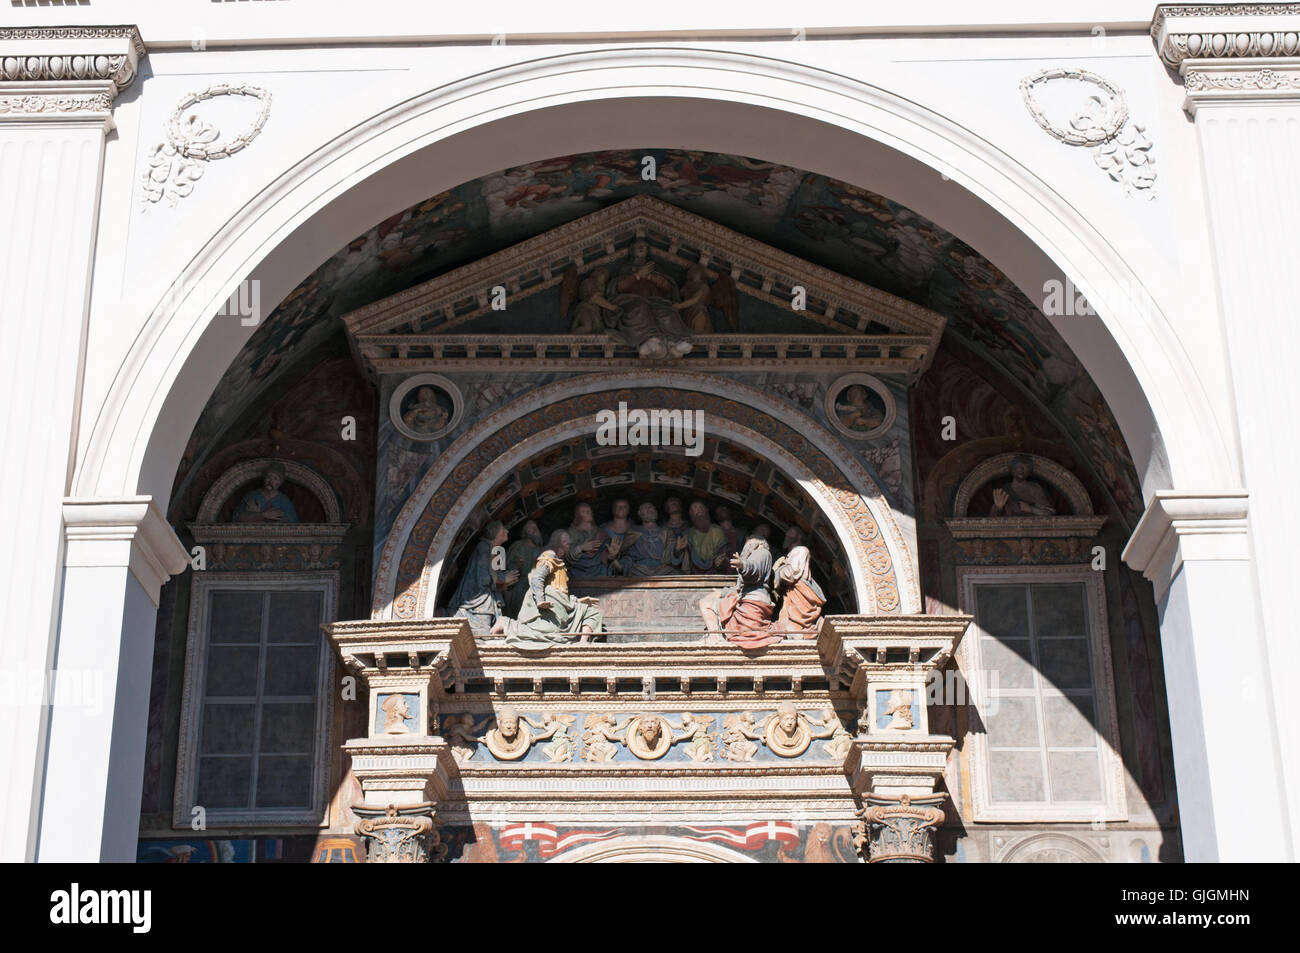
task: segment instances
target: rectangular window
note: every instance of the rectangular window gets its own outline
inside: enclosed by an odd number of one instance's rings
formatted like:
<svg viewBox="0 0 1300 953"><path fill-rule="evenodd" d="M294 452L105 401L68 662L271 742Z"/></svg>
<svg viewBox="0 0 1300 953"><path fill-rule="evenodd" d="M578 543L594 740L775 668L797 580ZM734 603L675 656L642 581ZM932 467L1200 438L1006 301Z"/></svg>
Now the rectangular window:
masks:
<svg viewBox="0 0 1300 953"><path fill-rule="evenodd" d="M323 819L324 774L327 763L332 654L319 625L334 618L334 578L292 575L269 583L266 574L244 579L241 574L205 573L194 576L174 823L188 828L195 807L203 807L209 827L228 824L320 823Z"/></svg>
<svg viewBox="0 0 1300 953"><path fill-rule="evenodd" d="M1101 579L1087 567L1030 568L962 571L964 609L976 617L961 646L962 668L968 673L976 714L970 737L972 791L976 821L1119 820L1126 816Z"/></svg>

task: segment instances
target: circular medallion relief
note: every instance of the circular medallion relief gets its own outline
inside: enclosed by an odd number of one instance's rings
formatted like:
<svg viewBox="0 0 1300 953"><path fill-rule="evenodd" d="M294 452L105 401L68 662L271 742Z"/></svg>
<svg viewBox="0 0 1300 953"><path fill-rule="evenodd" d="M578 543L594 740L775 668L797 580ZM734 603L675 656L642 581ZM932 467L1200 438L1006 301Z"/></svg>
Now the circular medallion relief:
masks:
<svg viewBox="0 0 1300 953"><path fill-rule="evenodd" d="M671 724L661 715L643 715L633 719L626 729L625 742L629 750L638 758L644 760L653 760L663 757L671 747L674 741Z"/></svg>
<svg viewBox="0 0 1300 953"><path fill-rule="evenodd" d="M457 386L441 375L425 373L412 376L399 385L390 399L389 411L392 424L404 436L417 441L433 441L453 431L463 415L463 399Z"/></svg>
<svg viewBox="0 0 1300 953"><path fill-rule="evenodd" d="M828 387L825 402L825 410L832 427L853 440L873 439L886 433L895 421L897 409L894 397L884 382L871 375L863 373L851 373L840 377Z"/></svg>

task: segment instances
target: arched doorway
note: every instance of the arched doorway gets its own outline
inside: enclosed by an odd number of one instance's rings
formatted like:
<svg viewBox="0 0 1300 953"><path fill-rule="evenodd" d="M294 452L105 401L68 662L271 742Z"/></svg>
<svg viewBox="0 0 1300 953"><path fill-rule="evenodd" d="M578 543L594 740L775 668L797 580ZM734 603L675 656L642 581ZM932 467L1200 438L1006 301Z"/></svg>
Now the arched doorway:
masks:
<svg viewBox="0 0 1300 953"><path fill-rule="evenodd" d="M1052 258L1071 261L1071 277L1105 313L1105 302L1122 298L1123 265L1078 240L1090 230L1066 211L1032 208L1033 181L1002 166L995 151L968 141L934 117L919 116L875 89L833 89L831 84L819 93L861 110L859 117L820 108L818 122L781 111L783 124L811 133L792 137L809 156L804 168L825 169L867 153L879 157L877 189L887 181L893 196L911 195L925 208L923 156L953 172L971 191L955 189L935 218L961 224L967 234L1007 239L1007 269L1025 288L1053 270ZM77 485L91 494L136 489L163 496L184 442L220 366L243 343L243 331L207 322L215 301L195 292L172 314L159 314L129 359L104 413L92 428ZM790 159L792 147L769 142L765 148L742 148L736 143L764 144L755 131L770 127L757 120L789 107L775 87L791 92L807 79L801 68L764 60L729 64L756 86L726 104L712 97L690 99L684 83L672 98L631 102L646 108L636 123L614 122L644 81L672 59L649 57L628 67L627 85L557 94L587 101L528 113L519 105L509 123L482 123L428 149L418 162L440 154L447 169L458 169L457 148L480 164L485 137L547 143L546 129L576 117L601 130L599 144L659 129L688 145L733 135L731 150ZM306 261L320 261L318 242L331 242L357 205L378 197L375 208L401 208L402 158L379 169L360 163L318 180L315 160L285 178L284 189L304 196L298 201L265 195L214 241L182 280L215 279L222 288L250 274L264 281L272 298L288 289ZM1158 369L1142 363L1147 399L1127 361L1113 359L1119 346L1100 325L1071 328L1067 335L1117 407L1148 491L1167 482L1172 473L1221 476L1221 462L1229 459L1204 432L1188 434L1184 418L1166 414L1171 406L1203 406L1204 398L1176 355L1159 347L1162 319L1154 309L1143 317L1156 323L1123 328L1123 352L1135 354L1150 343ZM409 127L392 144L412 163L427 141L450 131L445 125L439 131L414 135ZM567 76L574 63L545 62L536 66L550 81ZM445 103L435 96L409 109L434 111ZM869 119L885 120L872 139L862 137ZM710 56L697 53L686 66L695 69ZM1169 445L1169 467L1165 461L1156 433ZM361 136L337 148L351 153Z"/></svg>

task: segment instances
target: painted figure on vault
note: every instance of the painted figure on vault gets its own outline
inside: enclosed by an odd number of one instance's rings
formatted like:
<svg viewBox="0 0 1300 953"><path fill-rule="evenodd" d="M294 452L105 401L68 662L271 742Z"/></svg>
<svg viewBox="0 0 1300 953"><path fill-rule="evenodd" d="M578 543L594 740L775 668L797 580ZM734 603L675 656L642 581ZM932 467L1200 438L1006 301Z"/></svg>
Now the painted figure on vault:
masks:
<svg viewBox="0 0 1300 953"><path fill-rule="evenodd" d="M455 607L454 617L467 619L474 635L487 635L502 617L504 609L504 591L518 580L519 572L493 568L493 549L503 545L508 538L508 532L499 520L488 523L471 556L457 589L448 604Z"/></svg>
<svg viewBox="0 0 1300 953"><path fill-rule="evenodd" d="M708 643L718 643L725 639L744 648L759 648L781 641L781 637L771 633L771 627L775 606L771 595L772 557L767 542L759 537L749 537L740 555L730 559L730 565L737 570L737 581L733 589L715 593L702 599L699 605L708 633L703 640Z"/></svg>
<svg viewBox="0 0 1300 953"><path fill-rule="evenodd" d="M424 386L417 389L415 403L402 413L403 422L413 431L423 434L431 434L446 427L449 419L447 412L439 405L434 387Z"/></svg>
<svg viewBox="0 0 1300 953"><path fill-rule="evenodd" d="M592 634L603 631L603 619L595 599L570 595L568 587L568 570L565 559L570 547L570 534L563 529L552 532L548 549L541 554L528 578L529 586L517 619L499 619L491 632L504 633L508 644L517 648L538 649L575 641L589 642Z"/></svg>
<svg viewBox="0 0 1300 953"><path fill-rule="evenodd" d="M236 522L270 522L295 523L299 521L294 506L287 496L280 492L286 473L285 468L279 464L272 464L263 472L263 483L260 487L245 494L236 510L234 518Z"/></svg>

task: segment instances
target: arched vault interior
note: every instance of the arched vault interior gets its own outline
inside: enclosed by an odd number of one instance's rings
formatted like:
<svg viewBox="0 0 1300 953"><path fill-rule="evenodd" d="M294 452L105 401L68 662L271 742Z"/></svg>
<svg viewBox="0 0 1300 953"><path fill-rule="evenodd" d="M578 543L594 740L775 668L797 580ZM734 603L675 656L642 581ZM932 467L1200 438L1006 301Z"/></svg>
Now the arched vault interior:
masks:
<svg viewBox="0 0 1300 953"><path fill-rule="evenodd" d="M302 372L296 367L340 330L339 318L345 313L634 195L649 195L712 220L760 241L945 315L944 349L997 380L995 385L1063 443L1091 475L1122 525L1133 526L1143 506L1138 480L1111 413L1091 378L1034 304L984 256L931 221L879 194L816 174L741 156L648 148L557 157L485 176L438 194L374 225L309 274L270 314L223 377L193 433L174 490L184 492L193 473L225 441L225 434L280 381Z"/></svg>
<svg viewBox="0 0 1300 953"><path fill-rule="evenodd" d="M540 452L496 483L456 537L449 560L455 570L444 574L440 605L459 577L481 527L490 520L500 520L514 531L525 520L535 520L546 540L554 529L567 527L574 505L589 503L599 524L609 520L613 502L628 499L634 524L639 503L650 501L663 519L669 497L679 498L685 511L696 500L704 502L712 515L725 506L741 536L766 522L777 545L791 526L799 529L810 546L828 597L828 612L853 613L857 607L846 556L823 512L794 479L731 440L706 437L697 456L684 447L646 449L600 445L591 434L569 439Z"/></svg>

